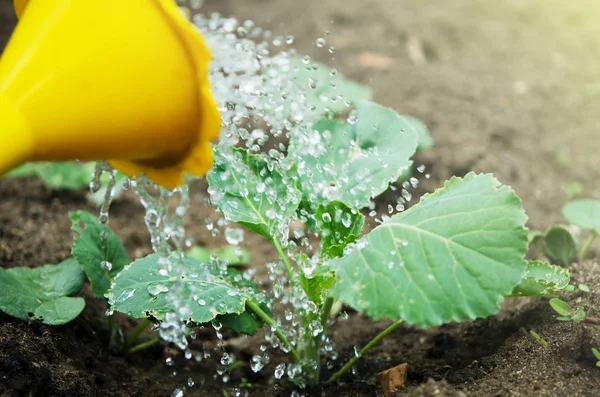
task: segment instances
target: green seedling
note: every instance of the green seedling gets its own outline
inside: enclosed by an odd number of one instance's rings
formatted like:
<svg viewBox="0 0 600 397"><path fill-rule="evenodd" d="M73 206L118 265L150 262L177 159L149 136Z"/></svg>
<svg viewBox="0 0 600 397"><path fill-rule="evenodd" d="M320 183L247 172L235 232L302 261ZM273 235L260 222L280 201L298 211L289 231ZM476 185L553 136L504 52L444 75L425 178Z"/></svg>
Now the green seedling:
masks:
<svg viewBox="0 0 600 397"><path fill-rule="evenodd" d="M600 367L600 353L596 348L592 348L592 352L597 361L596 364L597 367Z"/></svg>
<svg viewBox="0 0 600 397"><path fill-rule="evenodd" d="M563 290L570 292L571 292L575 291L576 287L579 291L586 293L590 293L590 290L588 286L584 284L578 284L577 287L574 285L569 285Z"/></svg>
<svg viewBox="0 0 600 397"><path fill-rule="evenodd" d="M572 224L590 232L589 236L585 243L582 246L579 255L579 259L581 260L585 259L592 245L600 232L600 200L582 199L572 201L566 204L562 211L564 217Z"/></svg>
<svg viewBox="0 0 600 397"><path fill-rule="evenodd" d="M323 118L313 129L323 144L317 153L306 146L307 142L292 137L286 156L274 161L266 155L248 153L245 149L216 145L215 165L208 177L210 197L230 223L236 223L267 238L279 254L282 274L279 284L287 283L297 305L291 321L273 317L271 301L249 283L240 284L240 276L215 259L205 264L187 256L170 259L182 261L184 286L175 295L187 303L189 324L201 324L216 318L223 327L229 326L221 318L253 320L253 327L265 324L291 358L292 380L301 385L319 382L321 355L331 311L335 301L341 301L376 319L389 318L394 323L379 334L326 381L333 382L341 377L374 346L404 323L425 327L456 321L485 317L498 312L502 296L551 295L568 284L568 272L541 262L527 262L523 259L527 248L526 217L519 200L511 189L501 185L490 175L469 174L463 178L453 178L435 193L424 196L419 204L404 212L395 215L365 235L363 231L365 220L360 211L412 164L411 157L417 150L422 123L369 102L359 102L352 123ZM109 292L109 301L114 309L135 317L151 315L159 320L182 303L169 301L167 291L178 286L171 277L161 275L158 256L151 256L135 261L116 276ZM320 253L312 257L300 252L284 233L291 221L302 221L311 232L321 237ZM308 243L307 237L298 236L300 246Z"/></svg>
<svg viewBox="0 0 600 397"><path fill-rule="evenodd" d="M560 316L555 318L560 321L569 321L578 322L582 321L585 317L585 312L583 307L573 308L567 303L557 298L554 298L549 301L551 308L556 311Z"/></svg>
<svg viewBox="0 0 600 397"><path fill-rule="evenodd" d="M538 334L535 331L531 330L530 331L530 335L539 343L544 347L547 347L548 345L547 341L545 340Z"/></svg>

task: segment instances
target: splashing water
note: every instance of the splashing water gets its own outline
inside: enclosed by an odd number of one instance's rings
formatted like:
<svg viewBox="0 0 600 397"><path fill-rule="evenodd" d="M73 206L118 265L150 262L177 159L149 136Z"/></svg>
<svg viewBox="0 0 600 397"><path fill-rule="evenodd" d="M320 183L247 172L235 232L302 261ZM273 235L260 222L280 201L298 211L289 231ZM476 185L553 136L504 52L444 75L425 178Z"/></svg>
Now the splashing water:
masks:
<svg viewBox="0 0 600 397"><path fill-rule="evenodd" d="M217 14L206 16L197 12L203 1L190 1L187 12L211 49L213 60L210 66L210 82L222 119L222 129L217 147L245 147L249 153L258 154L267 162L269 170L288 170L295 165L300 175L311 172L301 158L294 158L287 153L287 143L292 137L299 148L295 153L306 153L317 157L326 150L321 134L313 130L314 123L322 117L310 99L311 91L331 82L311 79L307 85L301 85L294 79L302 69L311 70L317 67L306 55L299 66L297 62L297 52L289 47L294 41L292 36L277 36L256 26L252 21L239 22L233 18L225 18ZM169 313L159 327L161 337L186 351L186 357L201 360L202 355L189 353L186 329L190 310L187 302L183 300L184 249L190 245L185 236L184 220L190 204L189 186L185 184L180 188L170 191L158 186L143 176L126 182L126 187L135 192L145 210L145 223L150 235L153 250L157 254L160 273L179 280L168 288L158 285L149 287L150 295L164 294L177 312ZM298 285L285 289L282 263L267 264L274 296L295 309L287 312L282 322L288 325L285 336L296 346L305 342L308 333L312 336L323 334L322 324L315 320L306 331L296 327L300 322L300 313L318 313L318 308ZM274 221L274 233L280 240L283 248L296 248L295 238L300 238L304 249L312 249L308 238L297 231L290 233L290 224L299 219L296 214L286 217L275 210L265 215ZM93 192L100 190L102 173L108 173L109 179L99 216L101 223L108 223L108 209L114 195L115 171L105 163L99 163L89 188ZM217 221L208 218L204 223L214 237L223 229L227 243L237 246L244 241L244 230L231 227L222 218ZM280 380L285 374L300 383L303 368L317 364L303 362L296 364L278 364L273 376ZM390 206L388 213L404 210L404 205L412 199L409 189L419 182L413 177L402 190L397 206ZM310 256L296 261L305 275L310 277L320 260L318 250ZM310 191L319 192L329 200L339 199L341 193L339 184L335 186L312 186ZM216 347L222 366L219 371L225 383L230 379L224 369L234 358L220 344ZM251 359L251 369L258 373L270 360L266 347ZM323 335L322 354L330 359L328 366L337 358L333 342ZM265 338L270 347L289 351L288 347L282 345L274 329L267 329ZM257 182L254 187L256 192L277 199L264 183ZM351 106L340 94L321 98L325 105L339 101ZM334 54L335 49L326 47L326 39L320 37L314 42L317 47ZM291 190L285 200L300 200L298 193ZM213 322L213 328L221 341L220 324ZM350 112L347 121L352 124L356 123L356 113ZM250 280L256 271L250 268L243 277ZM323 222L331 222L331 215L323 214ZM345 227L351 226L349 219L341 219ZM338 171L337 178L342 182L346 176ZM324 163L324 172L335 172ZM333 68L328 75L335 78L337 71ZM299 181L283 181L291 187ZM183 395L183 389L177 389L173 395ZM208 190L213 199L217 192ZM114 297L109 296L109 304L114 303ZM235 167L236 159L231 159L230 164ZM254 192L240 191L247 196ZM207 270L205 278L212 277ZM108 262L104 267L110 270ZM364 155L357 151L356 156Z"/></svg>

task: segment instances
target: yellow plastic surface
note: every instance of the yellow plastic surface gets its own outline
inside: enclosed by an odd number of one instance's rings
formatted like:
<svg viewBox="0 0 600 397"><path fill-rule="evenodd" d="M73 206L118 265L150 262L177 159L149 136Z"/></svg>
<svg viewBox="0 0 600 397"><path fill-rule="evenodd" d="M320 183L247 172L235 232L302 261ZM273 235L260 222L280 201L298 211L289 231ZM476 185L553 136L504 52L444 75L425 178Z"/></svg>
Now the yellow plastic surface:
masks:
<svg viewBox="0 0 600 397"><path fill-rule="evenodd" d="M211 141L217 138L220 128L220 118L210 91L208 76L209 53L201 36L180 14L177 6L170 0L15 0L15 8L21 19L0 61L0 175L27 161L108 160L118 169L131 177L142 173L169 189L179 185L185 173L204 175L212 165Z"/></svg>
<svg viewBox="0 0 600 397"><path fill-rule="evenodd" d="M15 0L13 1L15 12L18 18L21 18L22 15L29 1L30 0Z"/></svg>

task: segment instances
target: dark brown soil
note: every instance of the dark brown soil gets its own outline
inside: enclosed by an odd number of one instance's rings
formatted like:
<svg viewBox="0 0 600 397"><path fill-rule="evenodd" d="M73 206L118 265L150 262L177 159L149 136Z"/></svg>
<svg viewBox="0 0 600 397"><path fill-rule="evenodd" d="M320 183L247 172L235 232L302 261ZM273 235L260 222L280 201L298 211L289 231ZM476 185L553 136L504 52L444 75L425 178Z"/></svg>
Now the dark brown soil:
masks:
<svg viewBox="0 0 600 397"><path fill-rule="evenodd" d="M564 186L580 181L584 196L600 198L600 160L596 115L600 114L600 24L600 7L590 1L502 0L488 3L471 0L368 0L328 1L223 0L206 2L209 10L250 20L281 34L293 33L298 51L330 63L349 76L372 86L377 101L421 118L429 125L437 147L419 156L417 163L426 165L432 179L422 179L419 191L434 190L449 176L473 171L493 173L503 182L514 186L530 216L529 227L539 229L561 221L560 209L567 199ZM307 396L379 396L374 380L375 373L403 362L409 363L408 387L398 393L413 396L600 396L600 368L595 367L590 347L600 348L600 326L592 319L600 317L600 268L596 249L587 261L572 267L574 281L588 285L592 293L570 293L563 298L572 304L584 306L592 320L580 324L557 322L545 299L510 299L505 302L502 312L493 318L427 329L400 328L373 350L341 384L304 391ZM257 376L246 366L236 370L227 386L214 378L216 365L212 358L198 363L184 359L181 353L163 343L138 354L124 355L109 349L105 307L85 289L86 309L77 320L65 326L51 327L15 320L0 313L0 396L168 396L191 376L197 385L186 389L186 396L222 396L225 389L232 395L244 376L254 387L241 390L252 396L289 396L293 389L287 382L272 383L267 376L282 357L275 354L267 369ZM72 238L67 213L72 210L91 209L82 192L49 191L33 178L0 181L0 263L3 267L38 266L68 258ZM127 194L113 205L110 222L134 258L151 252L141 206ZM352 355L354 344L361 346L387 326L354 313L346 320L337 320L330 330L343 358ZM196 243L216 247L225 243L222 237L213 238L202 224L209 213L200 193L195 196L187 230ZM249 339L227 334L226 346L240 358L247 360L260 345L260 335ZM247 236L255 267L277 256L261 237ZM0 0L0 49L14 23L10 0ZM338 49L332 62L330 53L311 44L330 30L327 41ZM193 348L209 347L215 343L214 332L202 331ZM126 332L136 325L134 321L119 316L119 322ZM530 336L533 329L549 343L545 348ZM174 366L165 365L166 357L175 357ZM259 270L264 287L269 282Z"/></svg>

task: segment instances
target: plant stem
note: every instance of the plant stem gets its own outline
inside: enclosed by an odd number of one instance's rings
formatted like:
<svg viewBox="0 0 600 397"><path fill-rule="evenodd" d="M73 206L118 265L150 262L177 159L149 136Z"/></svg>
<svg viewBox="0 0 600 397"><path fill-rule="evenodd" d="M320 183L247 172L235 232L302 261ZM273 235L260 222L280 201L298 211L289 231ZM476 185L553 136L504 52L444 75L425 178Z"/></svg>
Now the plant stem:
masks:
<svg viewBox="0 0 600 397"><path fill-rule="evenodd" d="M382 339L388 335L400 326L405 321L401 320L398 320L391 325L372 339L360 352L351 359L338 371L329 378L326 383L328 384L333 382L337 380L342 376L348 372L356 363L359 359L363 357L366 353L379 343Z"/></svg>
<svg viewBox="0 0 600 397"><path fill-rule="evenodd" d="M289 354L295 362L299 362L300 358L299 354L291 343L275 323L273 319L266 313L262 310L258 304L250 300L246 300L246 306L249 308L269 326L274 332L281 342L285 344L290 350Z"/></svg>
<svg viewBox="0 0 600 397"><path fill-rule="evenodd" d="M325 301L322 308L321 317L321 323L324 329L325 329L328 320L331 312L332 307L334 303L334 299L330 297L328 297Z"/></svg>
<svg viewBox="0 0 600 397"><path fill-rule="evenodd" d="M157 337L146 342L136 345L132 347L128 350L128 353L134 353L139 351L144 350L159 342L161 338Z"/></svg>
<svg viewBox="0 0 600 397"><path fill-rule="evenodd" d="M588 239L582 248L579 257L580 260L584 260L588 253L588 252L598 235L597 231L593 230L590 235Z"/></svg>
<svg viewBox="0 0 600 397"><path fill-rule="evenodd" d="M132 345L136 342L139 337L143 332L151 323L148 319L144 319L143 321L139 323L137 327L132 331L127 339L123 348L124 352L128 352Z"/></svg>
<svg viewBox="0 0 600 397"><path fill-rule="evenodd" d="M291 283L293 279L293 269L288 257L287 256L283 249L281 242L277 238L273 238L273 243L276 250L280 258L284 264L285 266L289 282Z"/></svg>
<svg viewBox="0 0 600 397"><path fill-rule="evenodd" d="M305 331L304 357L309 361L304 371L310 384L316 384L319 382L320 368L320 363L321 343L322 343L326 328L328 319L334 302L333 298L327 298L320 308L320 313L312 313L303 318L302 325ZM316 335L313 335L309 325L316 321L321 322L322 331Z"/></svg>
<svg viewBox="0 0 600 397"><path fill-rule="evenodd" d="M302 352L304 357L303 368L303 373L307 382L312 385L319 383L320 365L320 352L321 344L325 330L323 327L317 335L313 335L313 328L311 325L315 322L319 324L321 318L318 312L303 311L301 322L301 326L304 331L304 343L302 348Z"/></svg>
<svg viewBox="0 0 600 397"><path fill-rule="evenodd" d="M108 315L107 318L109 334L112 333L112 330L114 326L114 315Z"/></svg>

